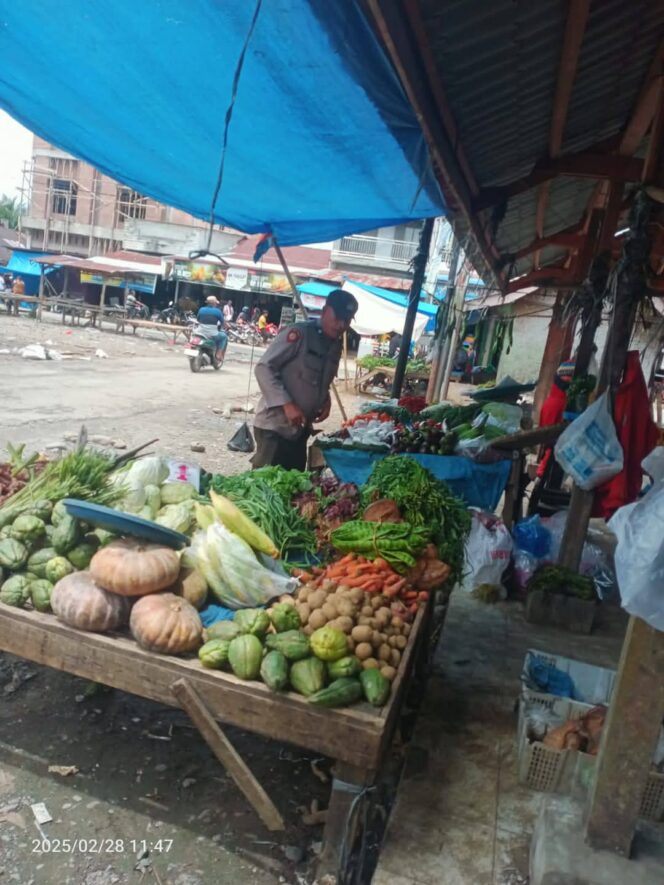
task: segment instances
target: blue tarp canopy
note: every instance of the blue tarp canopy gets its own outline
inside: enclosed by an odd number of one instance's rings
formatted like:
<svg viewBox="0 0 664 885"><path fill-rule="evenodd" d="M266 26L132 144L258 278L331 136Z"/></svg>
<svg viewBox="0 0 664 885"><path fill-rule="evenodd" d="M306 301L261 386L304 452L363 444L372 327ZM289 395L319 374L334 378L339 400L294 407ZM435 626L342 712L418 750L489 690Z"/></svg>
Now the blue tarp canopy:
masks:
<svg viewBox="0 0 664 885"><path fill-rule="evenodd" d="M284 245L337 239L343 235L445 214L445 205L434 176L422 132L397 78L355 0L189 0L162 0L143 3L122 0L106 5L86 0L44 0L27 6L14 0L0 0L0 106L34 132L142 193L206 219L220 173L225 118L232 106L221 186L213 220L250 233L272 231ZM246 53L233 100L233 82L246 43Z"/></svg>
<svg viewBox="0 0 664 885"><path fill-rule="evenodd" d="M25 286L25 294L30 295L34 295L38 293L41 268L44 267L44 273L49 274L58 268L55 266L43 266L33 261L32 258L42 257L50 253L22 250L15 250L12 254L6 266L0 266L0 272L5 273L7 272L23 279Z"/></svg>

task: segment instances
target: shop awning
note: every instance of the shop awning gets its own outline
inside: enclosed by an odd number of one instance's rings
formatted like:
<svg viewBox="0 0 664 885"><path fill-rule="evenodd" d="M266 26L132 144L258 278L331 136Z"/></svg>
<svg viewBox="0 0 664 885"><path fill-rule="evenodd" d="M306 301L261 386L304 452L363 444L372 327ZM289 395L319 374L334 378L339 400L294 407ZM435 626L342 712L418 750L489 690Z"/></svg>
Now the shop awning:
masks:
<svg viewBox="0 0 664 885"><path fill-rule="evenodd" d="M32 276L39 277L41 270L40 264L35 261L34 259L46 256L48 253L23 250L13 252L6 266L0 266L0 271L11 273L16 276ZM54 264L53 266L45 267L44 272L48 274L57 269L58 264Z"/></svg>
<svg viewBox="0 0 664 885"><path fill-rule="evenodd" d="M257 0L198 0L135 4L134 0L117 0L109 8L79 0L42 0L38 14L27 14L23 4L2 2L0 105L31 130L140 192L202 218L209 218L212 198L220 173L225 118L231 113L222 182L213 220L249 232L273 231L282 244L328 241L343 235L446 213L446 209L415 114L356 0ZM247 48L239 78L237 65Z"/></svg>

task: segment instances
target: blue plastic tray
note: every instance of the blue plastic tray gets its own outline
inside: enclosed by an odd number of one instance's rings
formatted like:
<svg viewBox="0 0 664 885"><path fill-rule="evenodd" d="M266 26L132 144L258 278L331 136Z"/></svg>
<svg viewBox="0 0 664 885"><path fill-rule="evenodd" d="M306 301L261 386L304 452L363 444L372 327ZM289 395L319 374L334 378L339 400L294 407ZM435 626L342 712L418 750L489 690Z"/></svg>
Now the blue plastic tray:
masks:
<svg viewBox="0 0 664 885"><path fill-rule="evenodd" d="M104 506L77 499L64 499L63 503L67 511L71 516L112 532L116 534L139 538L176 549L181 549L189 544L189 539L186 535L162 526L154 522Z"/></svg>

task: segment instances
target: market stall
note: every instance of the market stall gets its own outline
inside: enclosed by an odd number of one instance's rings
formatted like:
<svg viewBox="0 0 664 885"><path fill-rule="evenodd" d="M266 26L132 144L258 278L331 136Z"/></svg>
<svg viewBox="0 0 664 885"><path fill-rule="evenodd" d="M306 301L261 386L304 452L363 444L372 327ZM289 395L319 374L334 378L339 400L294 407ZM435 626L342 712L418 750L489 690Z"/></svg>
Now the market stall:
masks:
<svg viewBox="0 0 664 885"><path fill-rule="evenodd" d="M350 845L348 818L380 773L414 668L427 652L432 631L434 599L440 607L463 568L464 544L470 521L465 505L423 467L399 458L395 467L377 470L361 488L330 477L272 467L233 476L211 475L154 457L113 459L103 452L80 447L51 463L18 447L0 471L0 648L29 660L185 710L269 831L285 829L283 814L227 738L220 721L330 756L336 763L319 870L336 872ZM402 467L417 474L417 484L398 480Z"/></svg>

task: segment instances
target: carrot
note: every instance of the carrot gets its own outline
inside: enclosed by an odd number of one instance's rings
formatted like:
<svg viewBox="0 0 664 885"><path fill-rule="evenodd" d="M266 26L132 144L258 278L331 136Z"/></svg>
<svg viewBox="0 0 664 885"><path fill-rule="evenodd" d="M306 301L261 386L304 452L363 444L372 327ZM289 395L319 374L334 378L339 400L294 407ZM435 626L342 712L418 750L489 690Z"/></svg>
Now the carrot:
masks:
<svg viewBox="0 0 664 885"><path fill-rule="evenodd" d="M420 602L424 602L428 601L429 597L429 593L426 591L422 591L418 593L418 598Z"/></svg>
<svg viewBox="0 0 664 885"><path fill-rule="evenodd" d="M362 588L366 593L374 593L382 590L383 585L381 579L373 579L367 582Z"/></svg>
<svg viewBox="0 0 664 885"><path fill-rule="evenodd" d="M418 604L416 603L412 603L408 608L409 613L413 615L417 613L418 609Z"/></svg>
<svg viewBox="0 0 664 885"><path fill-rule="evenodd" d="M391 568L387 562L387 561L380 557L377 557L373 563L376 568L382 570L387 570L391 571Z"/></svg>
<svg viewBox="0 0 664 885"><path fill-rule="evenodd" d="M404 601L408 602L412 602L418 600L418 593L415 591L410 591L403 594Z"/></svg>
<svg viewBox="0 0 664 885"><path fill-rule="evenodd" d="M339 566L346 565L346 564L354 562L357 554L351 552L347 554L335 563L332 565Z"/></svg>
<svg viewBox="0 0 664 885"><path fill-rule="evenodd" d="M391 598L397 596L400 592L406 585L406 579L402 579L397 582L394 582L383 586L383 593L386 597Z"/></svg>

